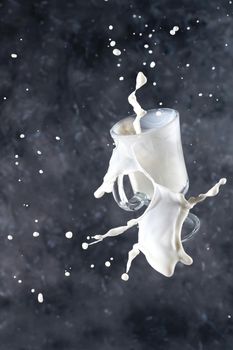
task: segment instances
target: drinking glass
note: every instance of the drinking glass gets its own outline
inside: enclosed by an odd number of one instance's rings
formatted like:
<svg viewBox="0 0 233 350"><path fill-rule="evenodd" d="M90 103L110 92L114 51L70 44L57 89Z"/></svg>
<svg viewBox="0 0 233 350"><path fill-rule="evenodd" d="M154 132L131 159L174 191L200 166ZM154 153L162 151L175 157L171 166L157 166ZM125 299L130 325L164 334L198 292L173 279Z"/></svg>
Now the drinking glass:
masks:
<svg viewBox="0 0 233 350"><path fill-rule="evenodd" d="M176 110L167 108L156 109L148 110L146 114L141 120L141 128L142 132L139 134L132 133L135 116L133 116L123 119L114 125L110 131L110 133L116 145L122 152L130 157L130 151L132 145L136 145L137 152L136 156L140 164L143 168L153 179L157 183L168 188L173 192L186 194L189 187L189 181L184 159L181 139L179 114ZM113 192L113 197L120 208L129 211L137 211L144 206L148 206L153 194L153 186L151 182L142 172L137 171L128 175L119 175L114 185ZM200 224L199 220L194 214L189 213L182 230L183 242L189 239L199 230Z"/></svg>

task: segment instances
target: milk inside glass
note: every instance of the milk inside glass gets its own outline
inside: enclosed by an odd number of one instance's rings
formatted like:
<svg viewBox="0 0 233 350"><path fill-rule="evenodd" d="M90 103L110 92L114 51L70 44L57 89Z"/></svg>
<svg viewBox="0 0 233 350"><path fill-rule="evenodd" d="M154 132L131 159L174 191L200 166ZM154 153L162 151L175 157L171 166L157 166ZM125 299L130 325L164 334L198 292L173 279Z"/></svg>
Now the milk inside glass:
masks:
<svg viewBox="0 0 233 350"><path fill-rule="evenodd" d="M137 144L137 157L141 165L145 170L153 178L155 182L168 188L174 192L180 192L185 193L188 188L188 177L183 154L180 131L179 113L173 109L165 108L154 110L148 110L141 120L141 133L136 135L133 126L134 116L126 118L115 124L111 130L111 134L117 146L126 154L130 149L129 145ZM150 180L142 173L138 172L130 173L129 176L132 188L134 192L145 193L150 200L153 195L153 186Z"/></svg>

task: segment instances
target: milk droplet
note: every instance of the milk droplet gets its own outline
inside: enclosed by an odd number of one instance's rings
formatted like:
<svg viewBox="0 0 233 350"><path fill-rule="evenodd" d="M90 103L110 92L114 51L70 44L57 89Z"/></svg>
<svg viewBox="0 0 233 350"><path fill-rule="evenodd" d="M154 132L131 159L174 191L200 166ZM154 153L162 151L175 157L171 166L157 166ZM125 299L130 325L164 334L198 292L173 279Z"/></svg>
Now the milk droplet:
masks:
<svg viewBox="0 0 233 350"><path fill-rule="evenodd" d="M39 171L40 174L43 174L44 172L41 168Z"/></svg>
<svg viewBox="0 0 233 350"><path fill-rule="evenodd" d="M38 295L38 301L39 303L43 303L44 300L43 295L44 294L40 293Z"/></svg>
<svg viewBox="0 0 233 350"><path fill-rule="evenodd" d="M13 236L11 235L9 235L7 236L8 240L13 240Z"/></svg>
<svg viewBox="0 0 233 350"><path fill-rule="evenodd" d="M122 76L118 78L120 79L118 80L123 81L124 79L124 77Z"/></svg>
<svg viewBox="0 0 233 350"><path fill-rule="evenodd" d="M70 231L69 231L65 233L65 235L67 239L71 239L73 237L73 233Z"/></svg>
<svg viewBox="0 0 233 350"><path fill-rule="evenodd" d="M153 85L156 86L158 84L155 82L153 82Z"/></svg>
<svg viewBox="0 0 233 350"><path fill-rule="evenodd" d="M106 261L105 264L106 267L110 267L111 265L110 261Z"/></svg>
<svg viewBox="0 0 233 350"><path fill-rule="evenodd" d="M59 141L61 138L58 136L56 136L55 139Z"/></svg>
<svg viewBox="0 0 233 350"><path fill-rule="evenodd" d="M13 53L11 55L12 58L17 58L19 56L17 54Z"/></svg>
<svg viewBox="0 0 233 350"><path fill-rule="evenodd" d="M34 293L35 291L35 289L33 287L31 290L31 293Z"/></svg>
<svg viewBox="0 0 233 350"><path fill-rule="evenodd" d="M84 242L82 244L82 249L87 250L88 248L88 243Z"/></svg>
<svg viewBox="0 0 233 350"><path fill-rule="evenodd" d="M40 233L39 235L39 232L35 232L37 231L33 232L33 237L39 237Z"/></svg>
<svg viewBox="0 0 233 350"><path fill-rule="evenodd" d="M113 47L117 44L116 43L113 39L110 43L110 46Z"/></svg>
<svg viewBox="0 0 233 350"><path fill-rule="evenodd" d="M175 35L176 32L174 30L170 30L170 34L173 35Z"/></svg>
<svg viewBox="0 0 233 350"><path fill-rule="evenodd" d="M178 31L179 29L179 27L178 26L174 26L173 29L173 31Z"/></svg>
<svg viewBox="0 0 233 350"><path fill-rule="evenodd" d="M146 44L145 43L144 48L149 48L149 46L150 45Z"/></svg>
<svg viewBox="0 0 233 350"><path fill-rule="evenodd" d="M199 93L198 96L200 96L200 97L204 95L201 93Z"/></svg>
<svg viewBox="0 0 233 350"><path fill-rule="evenodd" d="M125 281L128 281L129 279L129 275L126 273L124 273L121 275L121 279Z"/></svg>
<svg viewBox="0 0 233 350"><path fill-rule="evenodd" d="M18 283L21 284L22 282L21 278L20 280L19 278Z"/></svg>
<svg viewBox="0 0 233 350"><path fill-rule="evenodd" d="M39 150L37 150L37 154L40 155L43 153Z"/></svg>
<svg viewBox="0 0 233 350"><path fill-rule="evenodd" d="M17 153L15 156L15 158L18 158L19 157Z"/></svg>
<svg viewBox="0 0 233 350"><path fill-rule="evenodd" d="M23 134L20 134L20 138L22 139L25 138L25 134L21 133Z"/></svg>
<svg viewBox="0 0 233 350"><path fill-rule="evenodd" d="M113 261L115 259L112 257L110 257L110 260Z"/></svg>
<svg viewBox="0 0 233 350"><path fill-rule="evenodd" d="M70 276L70 272L69 271L65 271L65 276L68 277Z"/></svg>
<svg viewBox="0 0 233 350"><path fill-rule="evenodd" d="M109 25L109 30L113 30L113 25Z"/></svg>
<svg viewBox="0 0 233 350"><path fill-rule="evenodd" d="M154 68L156 64L155 63L153 60L150 64L150 68Z"/></svg>
<svg viewBox="0 0 233 350"><path fill-rule="evenodd" d="M212 70L215 70L215 66L212 66Z"/></svg>
<svg viewBox="0 0 233 350"><path fill-rule="evenodd" d="M120 56L121 55L121 51L119 49L115 49L114 48L113 53L115 56Z"/></svg>
<svg viewBox="0 0 233 350"><path fill-rule="evenodd" d="M90 268L94 268L94 266L96 265L92 264L91 263Z"/></svg>

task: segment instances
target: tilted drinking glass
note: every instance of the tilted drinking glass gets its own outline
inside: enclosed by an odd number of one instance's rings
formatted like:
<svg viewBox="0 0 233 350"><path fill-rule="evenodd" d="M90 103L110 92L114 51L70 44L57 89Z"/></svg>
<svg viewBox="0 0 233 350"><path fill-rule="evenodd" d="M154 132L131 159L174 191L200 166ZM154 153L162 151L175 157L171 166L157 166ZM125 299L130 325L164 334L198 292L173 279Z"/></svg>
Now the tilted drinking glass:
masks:
<svg viewBox="0 0 233 350"><path fill-rule="evenodd" d="M114 125L110 131L110 133L117 147L120 146L124 153L129 150L130 145L140 143L140 150L137 155L143 168L153 179L157 183L168 188L173 192L186 194L189 186L189 182L183 154L180 129L179 113L175 110L166 108L148 110L146 115L141 118L141 127L142 131L139 135L127 132L128 127L132 129L134 116L123 119ZM141 172L137 171L128 175L119 175L114 185L113 194L115 200L120 208L129 211L136 211L149 204L152 197L154 188L150 180ZM195 214L189 213L182 230L183 242L189 239L199 230L200 222ZM128 192L131 192L130 196Z"/></svg>

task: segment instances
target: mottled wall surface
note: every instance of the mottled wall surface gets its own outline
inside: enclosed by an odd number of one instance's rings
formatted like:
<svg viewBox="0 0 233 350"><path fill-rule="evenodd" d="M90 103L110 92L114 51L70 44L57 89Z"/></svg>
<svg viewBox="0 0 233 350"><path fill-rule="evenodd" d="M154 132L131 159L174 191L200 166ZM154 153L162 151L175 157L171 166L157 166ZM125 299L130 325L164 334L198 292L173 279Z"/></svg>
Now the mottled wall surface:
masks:
<svg viewBox="0 0 233 350"><path fill-rule="evenodd" d="M0 350L181 350L233 350L233 283L232 276L233 220L232 216L233 134L232 107L233 81L233 5L231 1L149 0L59 0L43 1L9 0L0 2L0 111L1 115L0 134ZM114 239L110 239L85 251L80 248L87 235L103 233L111 227L123 224L131 215L120 210L109 195L99 200L93 199L93 192L102 181L112 149L109 128L122 117L133 112L127 101L128 94L133 90L136 74L141 69L148 77L148 84L137 94L144 108L158 107L161 101L164 106L180 110L183 144L190 180L190 195L205 191L221 177L226 175L228 183L217 197L200 204L195 210L202 223L201 230L195 239L186 244L187 252L195 259L191 267L178 265L173 278L167 278L152 270L142 254L133 263L128 284L121 281L120 276L125 268L128 251L136 240L136 230ZM122 53L119 57L113 56L108 39L115 40ZM173 36L169 33L175 24L181 29ZM45 302L38 304L37 295L41 291ZM69 240L64 236L67 231L73 231L73 238ZM107 268L104 262L114 257L111 267ZM150 68L150 61L156 61L156 68ZM35 231L40 233L39 238L32 237ZM70 277L65 276L65 270L70 271Z"/></svg>

